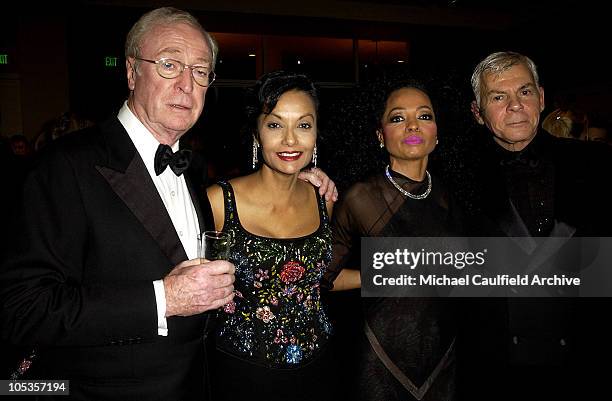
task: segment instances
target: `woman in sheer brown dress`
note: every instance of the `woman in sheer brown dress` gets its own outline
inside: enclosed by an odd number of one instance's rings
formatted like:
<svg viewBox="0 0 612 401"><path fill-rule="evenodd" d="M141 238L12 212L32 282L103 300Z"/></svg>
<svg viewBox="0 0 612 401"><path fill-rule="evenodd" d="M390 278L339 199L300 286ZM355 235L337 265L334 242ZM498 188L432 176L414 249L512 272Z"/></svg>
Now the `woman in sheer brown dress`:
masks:
<svg viewBox="0 0 612 401"><path fill-rule="evenodd" d="M387 82L380 92L378 112L374 112L377 125L370 132L388 157L388 164L367 180L356 183L345 193L336 209L332 225L333 239L333 259L326 275L327 286L342 289L352 286L347 274L338 275L348 269L360 269L360 238L392 236L403 237L417 236L423 237L452 236L458 233L448 195L438 179L428 171L429 155L437 146L437 127L435 110L425 87L418 81ZM455 400L454 360L455 326L451 301L439 298L362 298L363 328L358 341L359 347L355 372L348 375L355 393L349 395L349 399L378 400ZM369 101L377 101L373 95Z"/></svg>

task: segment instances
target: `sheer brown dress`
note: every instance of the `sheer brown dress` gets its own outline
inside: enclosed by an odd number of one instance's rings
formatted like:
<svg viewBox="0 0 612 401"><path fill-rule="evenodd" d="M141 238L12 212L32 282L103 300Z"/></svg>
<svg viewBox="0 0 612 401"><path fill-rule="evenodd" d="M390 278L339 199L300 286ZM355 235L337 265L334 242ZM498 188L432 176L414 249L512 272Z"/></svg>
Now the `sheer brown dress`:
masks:
<svg viewBox="0 0 612 401"><path fill-rule="evenodd" d="M456 331L454 307L452 299L436 298L407 298L361 298L362 318L358 332L338 340L355 348L352 352L353 361L346 363L348 399L371 400L433 400L438 401L455 400L455 353L454 346ZM335 209L332 226L333 238L333 260L324 278L324 284L328 289L343 268L360 268L360 238L393 236L400 237L458 236L458 220L450 207L449 196L436 178L432 176L432 190L425 199L412 199L399 192L382 172L367 180L353 185ZM428 181L416 182L391 170L392 179L404 189L416 195L426 192ZM380 359L381 353L396 366L390 370Z"/></svg>

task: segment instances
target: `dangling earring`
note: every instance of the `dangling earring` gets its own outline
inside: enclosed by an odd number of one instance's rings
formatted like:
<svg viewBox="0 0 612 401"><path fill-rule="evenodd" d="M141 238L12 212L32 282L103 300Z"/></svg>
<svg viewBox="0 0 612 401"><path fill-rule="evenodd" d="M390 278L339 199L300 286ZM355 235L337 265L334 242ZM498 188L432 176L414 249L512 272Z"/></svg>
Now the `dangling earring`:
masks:
<svg viewBox="0 0 612 401"><path fill-rule="evenodd" d="M312 164L313 162L315 169L317 166L317 146L315 145L313 152L312 159Z"/></svg>
<svg viewBox="0 0 612 401"><path fill-rule="evenodd" d="M436 145L438 145L439 141L437 137L436 140Z"/></svg>
<svg viewBox="0 0 612 401"><path fill-rule="evenodd" d="M258 148L259 146L256 140L254 139L253 138L252 153L252 168L255 169L257 165L258 161Z"/></svg>
<svg viewBox="0 0 612 401"><path fill-rule="evenodd" d="M379 128L376 132L377 136L377 138L379 141L379 145L382 150L385 146L384 142L384 138L383 134Z"/></svg>

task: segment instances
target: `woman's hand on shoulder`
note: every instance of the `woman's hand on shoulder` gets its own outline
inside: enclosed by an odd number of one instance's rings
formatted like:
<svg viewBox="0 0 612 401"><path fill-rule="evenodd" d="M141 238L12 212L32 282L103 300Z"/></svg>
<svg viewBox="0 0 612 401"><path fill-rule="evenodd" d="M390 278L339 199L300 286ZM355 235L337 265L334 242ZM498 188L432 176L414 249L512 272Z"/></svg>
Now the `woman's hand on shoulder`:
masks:
<svg viewBox="0 0 612 401"><path fill-rule="evenodd" d="M308 169L301 171L298 177L303 180L309 182L313 185L319 188L319 194L325 197L326 201L331 201L335 202L338 198L338 192L335 184L324 171L316 167L314 168Z"/></svg>

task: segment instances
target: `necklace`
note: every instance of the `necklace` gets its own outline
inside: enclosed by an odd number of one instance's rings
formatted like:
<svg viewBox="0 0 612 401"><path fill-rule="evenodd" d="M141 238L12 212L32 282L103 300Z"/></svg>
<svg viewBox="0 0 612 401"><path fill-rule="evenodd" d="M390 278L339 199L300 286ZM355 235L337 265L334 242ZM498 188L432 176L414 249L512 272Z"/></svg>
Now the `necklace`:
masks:
<svg viewBox="0 0 612 401"><path fill-rule="evenodd" d="M427 188L425 192L419 195L415 195L409 192L404 189L398 184L396 182L392 177L389 171L389 165L387 165L385 171L386 177L395 188L401 193L407 197L413 199L420 200L426 198L430 194L432 187L432 181L430 173L426 169L427 180L428 178L428 184Z"/></svg>

